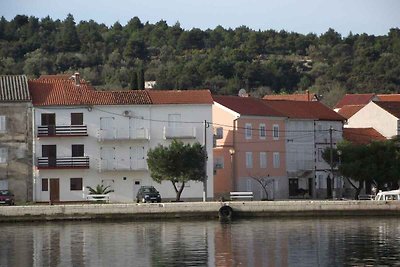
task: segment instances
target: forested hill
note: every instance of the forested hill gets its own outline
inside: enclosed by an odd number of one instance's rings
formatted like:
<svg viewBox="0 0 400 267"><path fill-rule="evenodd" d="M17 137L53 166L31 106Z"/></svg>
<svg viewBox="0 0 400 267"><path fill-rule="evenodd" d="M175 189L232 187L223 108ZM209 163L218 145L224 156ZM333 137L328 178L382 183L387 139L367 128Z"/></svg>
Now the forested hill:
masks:
<svg viewBox="0 0 400 267"><path fill-rule="evenodd" d="M273 92L277 93L309 90L324 96L326 103L331 104L340 96L346 92L400 92L400 32L398 28L388 30L388 35L376 36L367 34L342 36L332 29L319 36L312 34L305 35L292 32L268 30L262 31L255 31L244 26L233 29L225 29L219 26L214 29L204 30L197 29L183 30L178 23L169 26L164 20L154 24L141 22L136 16L124 26L117 22L111 27L91 21L83 21L76 23L72 15L61 21L47 17L42 19L19 15L8 22L3 16L0 20L0 74L26 74L33 78L43 74L50 74L79 71L84 78L100 89L143 88L143 80L156 80L158 88L167 89L208 88L218 94L236 94L239 88L245 88L255 96Z"/></svg>

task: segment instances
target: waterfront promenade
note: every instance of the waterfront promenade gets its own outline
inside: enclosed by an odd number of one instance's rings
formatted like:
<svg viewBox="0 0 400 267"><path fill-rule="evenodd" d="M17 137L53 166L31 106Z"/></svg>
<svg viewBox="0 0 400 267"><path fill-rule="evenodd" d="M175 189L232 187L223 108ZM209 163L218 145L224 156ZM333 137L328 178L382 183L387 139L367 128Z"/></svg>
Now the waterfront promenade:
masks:
<svg viewBox="0 0 400 267"><path fill-rule="evenodd" d="M400 216L400 202L390 201L327 201L305 200L303 201L239 201L217 202L190 202L168 203L152 203L138 204L134 203L122 204L71 204L49 205L9 206L0 206L0 222L13 221L60 220L81 220L104 219L122 219L124 218L133 220L154 219L193 218L218 218L221 207L228 206L232 208L232 217L265 217L310 216Z"/></svg>

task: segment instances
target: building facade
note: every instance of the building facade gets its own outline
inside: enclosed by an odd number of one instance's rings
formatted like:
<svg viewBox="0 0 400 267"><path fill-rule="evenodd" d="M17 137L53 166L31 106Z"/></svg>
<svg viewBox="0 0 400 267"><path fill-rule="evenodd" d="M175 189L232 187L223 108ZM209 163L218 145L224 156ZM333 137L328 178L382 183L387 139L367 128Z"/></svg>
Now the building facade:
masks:
<svg viewBox="0 0 400 267"><path fill-rule="evenodd" d="M169 145L174 138L186 143L205 142L209 157L207 167L208 181L206 191L202 182L189 181L180 197L187 200L202 199L205 191L208 198L213 198L212 153L212 130L205 127L212 119L211 107L212 99L209 90L189 91L97 91L83 81L77 83L76 79L48 79L31 80L30 85L34 105L35 141L34 149L36 162L34 178L35 200L39 202L83 201L88 193L87 186L94 187L98 185L110 186L114 191L110 196L112 202L129 202L136 201L136 194L141 185L153 185L159 190L164 200L175 198L175 192L170 182L155 183L150 176L146 160L148 150L161 144Z"/></svg>
<svg viewBox="0 0 400 267"><path fill-rule="evenodd" d="M32 201L32 121L32 113L31 101L29 93L27 77L23 75L6 75L0 77L0 189L6 189L10 190L14 193L16 202L23 202Z"/></svg>
<svg viewBox="0 0 400 267"><path fill-rule="evenodd" d="M285 116L279 112L265 105L262 100L249 97L221 96L214 96L213 119L216 141L214 152L214 188L216 197L228 197L230 191L252 191L255 199L282 199L288 197L288 183L286 174L285 139L282 134L285 130ZM264 184L267 190L266 194L260 182Z"/></svg>

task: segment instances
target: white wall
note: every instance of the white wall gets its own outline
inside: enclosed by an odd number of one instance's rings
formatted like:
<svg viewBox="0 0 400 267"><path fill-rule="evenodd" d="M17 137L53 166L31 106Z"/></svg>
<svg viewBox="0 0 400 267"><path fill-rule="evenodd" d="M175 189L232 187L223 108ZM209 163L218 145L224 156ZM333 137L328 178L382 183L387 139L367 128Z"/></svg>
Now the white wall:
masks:
<svg viewBox="0 0 400 267"><path fill-rule="evenodd" d="M82 194L88 192L74 191L70 191L70 178L83 178L83 187L90 186L95 186L102 183L111 184L115 192L111 194L111 200L125 202L134 201L138 187L142 185L153 185L159 190L163 198L175 199L175 192L170 182L158 184L152 180L148 171L140 170L99 171L99 166L101 151L101 147L113 148L116 156L116 161L120 163L129 161L129 147L145 147L145 155L149 149L160 144L169 145L172 140L165 140L163 134L164 126L168 126L168 114L181 114L181 121L194 123L181 123L184 127L196 127L196 139L182 139L182 141L193 143L197 141L203 144L204 136L204 120L212 121L211 105L135 105L125 106L95 106L91 110L84 107L72 108L68 107L46 108L35 108L35 125L40 125L42 113L56 113L56 125L70 125L70 114L76 112L82 112L84 123L88 128L88 137L41 137L36 139L35 148L36 157L41 157L41 145L57 144L57 156L71 156L71 144L84 144L85 155L90 157L90 169L44 170L36 170L35 179L36 201L48 201L49 193L41 191L41 178L60 178L60 201L82 200ZM129 128L129 118L122 114L127 110L131 111L132 116L143 117L143 122L142 126L149 129L150 140L108 140L99 141L100 117L112 117L117 131L126 132ZM213 197L213 180L212 131L212 125L207 130L207 150L208 154L207 171L208 177L207 190L209 199ZM191 181L183 192L182 198L194 198L201 199L203 195L203 183ZM139 185L134 183L139 181Z"/></svg>
<svg viewBox="0 0 400 267"><path fill-rule="evenodd" d="M391 138L398 134L398 118L397 118L377 105L373 102L371 102L361 109L355 114L350 118L348 120L347 127L356 128L365 128L372 127L380 133L387 138Z"/></svg>

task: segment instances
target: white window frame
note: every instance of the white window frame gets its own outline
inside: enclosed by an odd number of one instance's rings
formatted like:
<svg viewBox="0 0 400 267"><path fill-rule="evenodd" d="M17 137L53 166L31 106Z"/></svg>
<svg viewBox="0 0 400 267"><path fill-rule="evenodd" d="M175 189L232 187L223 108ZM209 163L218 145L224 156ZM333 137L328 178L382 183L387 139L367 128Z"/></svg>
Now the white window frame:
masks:
<svg viewBox="0 0 400 267"><path fill-rule="evenodd" d="M245 126L245 139L250 140L248 139L252 139L252 124L250 123L246 123Z"/></svg>
<svg viewBox="0 0 400 267"><path fill-rule="evenodd" d="M4 115L0 115L0 133L5 133L7 128L5 127L7 127L6 122L6 116Z"/></svg>
<svg viewBox="0 0 400 267"><path fill-rule="evenodd" d="M273 152L273 167L275 168L279 168L280 166L280 153L278 152Z"/></svg>
<svg viewBox="0 0 400 267"><path fill-rule="evenodd" d="M250 169L253 168L253 153L251 152L246 152L246 168Z"/></svg>
<svg viewBox="0 0 400 267"><path fill-rule="evenodd" d="M259 138L262 139L266 139L266 124L262 123L260 124L259 125Z"/></svg>
<svg viewBox="0 0 400 267"><path fill-rule="evenodd" d="M273 138L274 140L278 140L279 138L279 126L278 124L274 124L273 127Z"/></svg>
<svg viewBox="0 0 400 267"><path fill-rule="evenodd" d="M5 147L0 147L0 164L2 164L7 163L8 157L8 149Z"/></svg>
<svg viewBox="0 0 400 267"><path fill-rule="evenodd" d="M260 158L260 168L262 169L266 169L267 167L267 152L260 152L259 156Z"/></svg>

